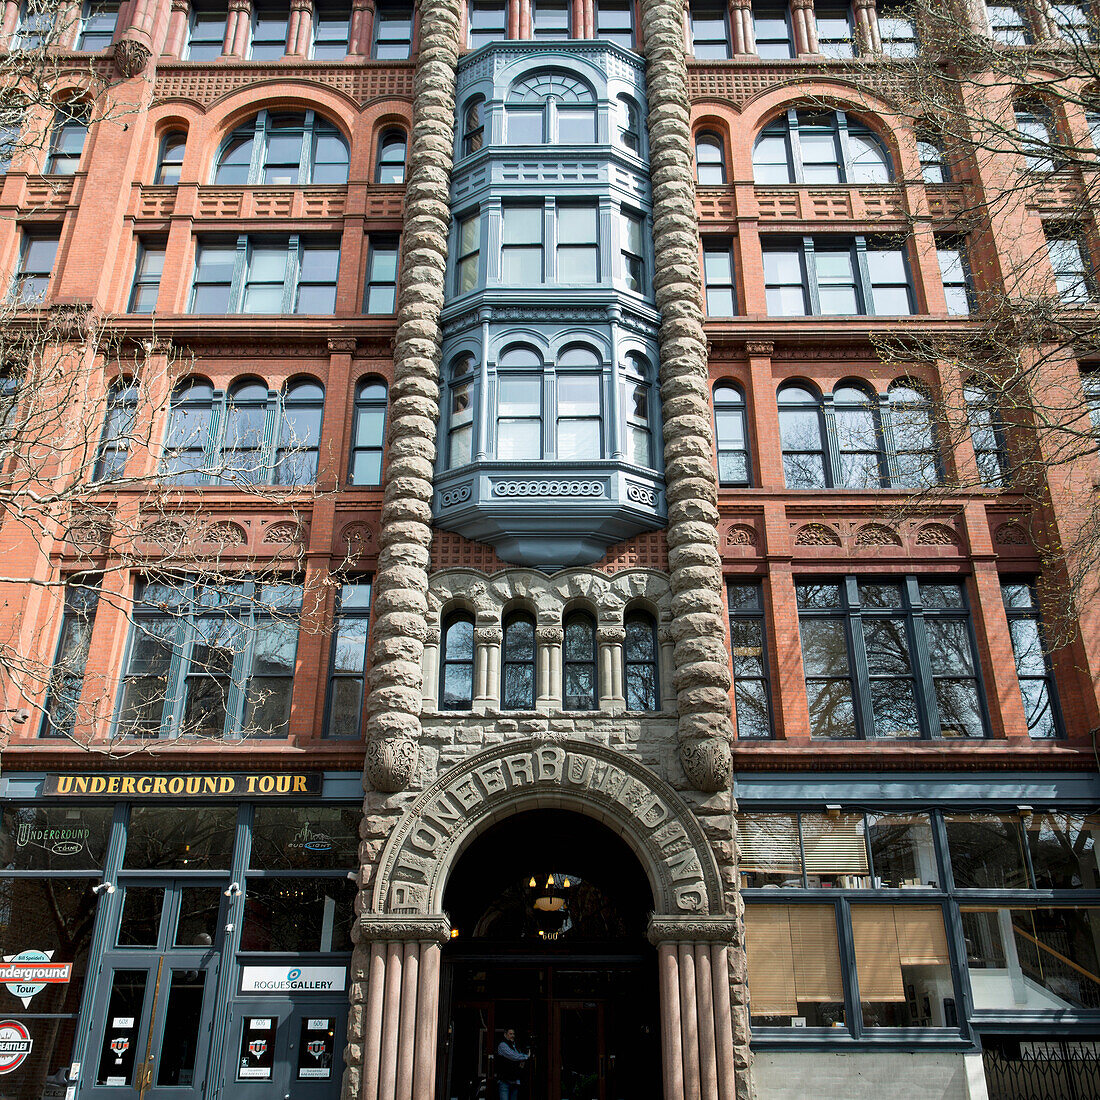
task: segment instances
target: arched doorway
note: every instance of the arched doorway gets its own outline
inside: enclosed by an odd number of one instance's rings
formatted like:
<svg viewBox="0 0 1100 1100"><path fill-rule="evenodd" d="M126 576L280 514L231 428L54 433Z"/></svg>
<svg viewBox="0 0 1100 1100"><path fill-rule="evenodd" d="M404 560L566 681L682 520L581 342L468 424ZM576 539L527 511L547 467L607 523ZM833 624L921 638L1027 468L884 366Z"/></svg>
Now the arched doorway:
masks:
<svg viewBox="0 0 1100 1100"><path fill-rule="evenodd" d="M454 930L444 953L438 1095L453 1100L497 1099L497 1081L511 1066L496 1053L506 1029L515 1029L518 1048L533 1055L521 1072L523 1100L642 1100L662 1094L656 954L645 936L654 904L652 889L634 853L618 835L592 817L562 809L538 809L519 812L492 825L469 844L450 872L442 901Z"/></svg>

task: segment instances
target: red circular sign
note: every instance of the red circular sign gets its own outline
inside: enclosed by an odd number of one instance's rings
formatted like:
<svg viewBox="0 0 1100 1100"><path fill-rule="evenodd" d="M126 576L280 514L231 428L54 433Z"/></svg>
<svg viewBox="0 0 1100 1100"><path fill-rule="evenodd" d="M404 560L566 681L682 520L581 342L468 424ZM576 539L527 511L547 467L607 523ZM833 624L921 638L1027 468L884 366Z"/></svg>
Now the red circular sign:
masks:
<svg viewBox="0 0 1100 1100"><path fill-rule="evenodd" d="M0 1074L10 1073L20 1066L32 1050L32 1040L27 1029L21 1022L10 1020L0 1021Z"/></svg>

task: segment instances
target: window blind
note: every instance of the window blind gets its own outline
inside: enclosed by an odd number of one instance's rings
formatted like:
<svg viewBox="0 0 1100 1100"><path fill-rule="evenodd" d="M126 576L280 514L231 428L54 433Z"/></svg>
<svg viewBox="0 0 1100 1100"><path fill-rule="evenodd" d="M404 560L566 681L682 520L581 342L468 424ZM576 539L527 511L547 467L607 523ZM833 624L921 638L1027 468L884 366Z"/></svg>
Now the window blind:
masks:
<svg viewBox="0 0 1100 1100"><path fill-rule="evenodd" d="M801 860L796 814L738 814L738 841L740 853L740 870L801 875Z"/></svg>
<svg viewBox="0 0 1100 1100"><path fill-rule="evenodd" d="M861 1002L905 1001L902 966L917 965L949 965L949 955L941 908L937 906L857 906L852 908L851 915Z"/></svg>
<svg viewBox="0 0 1100 1100"><path fill-rule="evenodd" d="M803 846L807 874L869 874L867 851L863 828L863 817L859 814L842 815L838 817L826 817L804 814L802 818Z"/></svg>
<svg viewBox="0 0 1100 1100"><path fill-rule="evenodd" d="M832 905L789 906L750 905L745 912L749 989L752 1015L798 1015L798 1002L844 1002L843 981L836 936L835 911Z"/></svg>

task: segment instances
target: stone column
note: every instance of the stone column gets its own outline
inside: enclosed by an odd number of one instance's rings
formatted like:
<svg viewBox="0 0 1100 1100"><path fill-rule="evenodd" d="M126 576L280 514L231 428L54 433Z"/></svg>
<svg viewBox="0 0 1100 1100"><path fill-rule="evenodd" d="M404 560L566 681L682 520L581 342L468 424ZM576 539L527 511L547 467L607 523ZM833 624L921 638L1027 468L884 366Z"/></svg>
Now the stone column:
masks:
<svg viewBox="0 0 1100 1100"><path fill-rule="evenodd" d="M561 625L537 625L536 630L537 653L538 659L538 696L536 702L537 710L561 709L562 704L562 646L564 634Z"/></svg>
<svg viewBox="0 0 1100 1100"><path fill-rule="evenodd" d="M168 30L163 50L164 57L181 58L187 36L188 22L190 7L189 0L172 0Z"/></svg>
<svg viewBox="0 0 1100 1100"><path fill-rule="evenodd" d="M729 18L731 31L733 54L738 55L756 55L756 47L751 5L751 0L729 0Z"/></svg>
<svg viewBox="0 0 1100 1100"><path fill-rule="evenodd" d="M659 333L661 393L664 423L669 558L680 761L689 780L699 790L716 791L728 787L731 775L730 669L724 634L721 564L717 543L718 512L706 345L703 326L698 227L691 198L694 188L681 3L677 0L641 0L641 19L645 43L653 206L656 302L662 316Z"/></svg>
<svg viewBox="0 0 1100 1100"><path fill-rule="evenodd" d="M361 977L352 986L352 1009L349 1014L347 1066L342 1091L343 1100L434 1100L441 945L449 940L450 924L444 915L421 917L392 917L382 914L362 914L359 926L360 941L352 971Z"/></svg>
<svg viewBox="0 0 1100 1100"><path fill-rule="evenodd" d="M728 916L685 918L654 915L650 920L649 940L657 946L660 984L664 1093L666 1100L744 1100L752 1094L747 1072L738 1073L739 1066L747 1069L747 1035L735 1036L730 993L731 974L728 945L738 939L738 921ZM735 1040L739 1040L743 1050L735 1051Z"/></svg>
<svg viewBox="0 0 1100 1100"><path fill-rule="evenodd" d="M402 791L410 782L417 764L422 696L422 666L431 528L431 497L439 403L440 328L450 215L448 203L453 141L455 72L459 45L459 5L457 0L420 0L421 34L416 63L398 295L398 315L390 405L389 447L380 529L367 716L366 780L381 791Z"/></svg>
<svg viewBox="0 0 1100 1100"><path fill-rule="evenodd" d="M790 0L795 49L796 55L809 54L817 54L819 50L813 0Z"/></svg>
<svg viewBox="0 0 1100 1100"><path fill-rule="evenodd" d="M370 57L375 11L374 0L353 0L349 30L349 41L348 52L349 56Z"/></svg>
<svg viewBox="0 0 1100 1100"><path fill-rule="evenodd" d="M625 630L622 626L600 626L597 632L599 670L599 710L604 711L609 710L620 711L624 709L626 704L623 683L623 647L626 635Z"/></svg>
<svg viewBox="0 0 1100 1100"><path fill-rule="evenodd" d="M478 626L475 632L475 695L473 701L473 709L478 712L499 707L500 699L500 669L502 630L498 625Z"/></svg>
<svg viewBox="0 0 1100 1100"><path fill-rule="evenodd" d="M313 11L312 0L292 0L291 7L286 52L288 56L304 58L308 58L312 42L312 17Z"/></svg>
<svg viewBox="0 0 1100 1100"><path fill-rule="evenodd" d="M244 59L249 48L251 8L250 0L229 0L225 39L223 45L223 55Z"/></svg>
<svg viewBox="0 0 1100 1100"><path fill-rule="evenodd" d="M854 0L855 35L859 54L879 54L882 50L875 4L875 0Z"/></svg>

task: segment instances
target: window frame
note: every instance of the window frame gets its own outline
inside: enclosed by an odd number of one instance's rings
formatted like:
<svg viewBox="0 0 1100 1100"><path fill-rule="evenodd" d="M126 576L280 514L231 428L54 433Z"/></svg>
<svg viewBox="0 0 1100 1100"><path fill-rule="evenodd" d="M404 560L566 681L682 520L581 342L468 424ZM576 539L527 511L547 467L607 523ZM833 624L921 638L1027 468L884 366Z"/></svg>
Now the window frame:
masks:
<svg viewBox="0 0 1100 1100"><path fill-rule="evenodd" d="M1097 301L1096 280L1089 237L1083 227L1074 225L1043 225L1043 231L1057 297L1062 306L1069 308L1081 308ZM1076 251L1079 267L1060 266L1056 252L1059 247L1071 244Z"/></svg>
<svg viewBox="0 0 1100 1100"><path fill-rule="evenodd" d="M392 127L383 131L379 136L377 147L377 155L374 182L381 185L390 186L402 185L406 182L407 162L407 134L402 128ZM387 151L400 148L400 161ZM395 178L383 178L389 176Z"/></svg>
<svg viewBox="0 0 1100 1100"><path fill-rule="evenodd" d="M780 60L795 59L797 53L789 7L786 3L764 2L757 0L750 8L753 24L753 33L757 56L764 60ZM777 23L783 21L786 34L781 38L777 35L765 36L760 33L762 23Z"/></svg>
<svg viewBox="0 0 1100 1100"><path fill-rule="evenodd" d="M558 41L572 38L572 4L567 0L531 0L531 38L537 41ZM552 12L564 12L564 33L561 33L560 25L552 21L549 26L540 24L540 10L545 14Z"/></svg>
<svg viewBox="0 0 1100 1100"><path fill-rule="evenodd" d="M24 229L21 236L18 268L12 281L10 293L13 302L17 308L36 308L42 305L48 296L60 245L60 232L34 232ZM49 270L27 270L27 264L32 251L39 242L52 242L53 247ZM27 285L36 281L41 281L41 288L32 295L27 293Z"/></svg>
<svg viewBox="0 0 1100 1100"><path fill-rule="evenodd" d="M291 7L288 0L251 0L248 45L245 59L270 63L283 60L286 55L291 13ZM269 24L271 28L261 39L258 35L261 26L266 28ZM282 31L281 38L276 38L273 31L281 24Z"/></svg>
<svg viewBox="0 0 1100 1100"><path fill-rule="evenodd" d="M163 186L178 186L182 173L183 160L186 153L187 131L172 129L164 134L159 145L157 163L154 178L154 185ZM166 159L177 150L179 150L179 159Z"/></svg>
<svg viewBox="0 0 1100 1100"><path fill-rule="evenodd" d="M369 575L343 578L335 594L334 609L328 665L322 735L324 740L356 741L362 737L365 701L373 590L373 576ZM337 669L337 655L341 626L349 622L364 624L361 664L358 672ZM353 733L337 733L333 731L333 717L339 684L358 680L357 703L357 719ZM346 603L351 589L366 590L366 603Z"/></svg>
<svg viewBox="0 0 1100 1100"><path fill-rule="evenodd" d="M660 649L657 621L653 614L642 608L633 608L624 615L623 623L625 634L622 649L623 692L627 713L659 713L662 709L662 700L660 679ZM629 654L631 624L643 626L647 634L651 657L631 660ZM636 684L641 670L651 670L651 680L647 685L644 671L640 673L643 689L647 686L652 690L652 696L646 700L647 705L640 707L631 707L631 689L632 679Z"/></svg>
<svg viewBox="0 0 1100 1100"><path fill-rule="evenodd" d="M38 731L38 739L72 739L85 677L102 585L102 576L93 574L66 577L61 624L50 668L50 674ZM60 729L56 711L57 707L67 707L70 711L64 727ZM63 661L78 660L80 669L62 670ZM67 655L67 650L74 647L74 652Z"/></svg>
<svg viewBox="0 0 1100 1100"><path fill-rule="evenodd" d="M370 55L373 60L409 60L413 55L414 13L412 4L397 0L382 0L376 7Z"/></svg>
<svg viewBox="0 0 1100 1100"><path fill-rule="evenodd" d="M892 186L896 180L896 165L891 151L876 131L858 118L850 118L847 109L835 108L820 111L792 106L769 121L759 132L753 143L754 183L758 186L854 186L863 187ZM762 180L757 178L756 150L762 141L781 139L785 144L788 180ZM861 162L853 155L853 139L875 147L881 159L877 162L886 170L887 180L859 180ZM828 136L833 146L833 160L807 161L803 151L804 134L807 139ZM815 180L808 178L808 167L814 166L835 169L837 179Z"/></svg>
<svg viewBox="0 0 1100 1100"><path fill-rule="evenodd" d="M882 55L897 59L915 58L920 50L920 42L919 29L906 12L904 4L886 2L877 4L876 16ZM897 33L904 28L905 33Z"/></svg>
<svg viewBox="0 0 1100 1100"><path fill-rule="evenodd" d="M397 288L400 269L400 238L386 234L368 236L368 255L364 296L363 313L369 316L388 316L396 313ZM372 308L372 291L385 289L390 287L391 303L390 308ZM393 274L391 279L386 271L384 279L382 271L376 271L376 266L386 261L392 255Z"/></svg>
<svg viewBox="0 0 1100 1100"><path fill-rule="evenodd" d="M986 488L999 489L1006 486L1009 467L1005 427L995 396L989 389L974 382L964 384L963 390L969 433L981 484Z"/></svg>
<svg viewBox="0 0 1100 1100"><path fill-rule="evenodd" d="M138 241L134 275L127 306L127 312L145 315L155 313L158 299L166 250L166 242ZM144 290L155 287L156 291L148 308L136 308L143 304ZM159 269L150 273L146 271L146 263L150 258L159 256Z"/></svg>
<svg viewBox="0 0 1100 1100"><path fill-rule="evenodd" d="M701 186L724 186L727 182L724 143L720 134L712 130L699 130L695 136L695 167L696 182ZM713 149L717 155L705 160L699 153L702 148Z"/></svg>
<svg viewBox="0 0 1100 1100"><path fill-rule="evenodd" d="M439 711L461 712L473 710L475 660L477 649L475 633L475 622L473 614L464 610L458 610L450 613L443 621L440 633L438 707ZM447 703L446 688L449 668L458 666L469 668L469 697L464 696L455 703ZM469 625L470 631L470 657L449 657L449 636L452 629L459 624Z"/></svg>
<svg viewBox="0 0 1100 1100"><path fill-rule="evenodd" d="M74 103L56 108L50 138L49 147L43 169L43 175L72 176L78 172L85 148L91 123L90 108L85 103ZM63 148L63 144L69 140L71 135L79 135L79 145L76 149Z"/></svg>
<svg viewBox="0 0 1100 1100"><path fill-rule="evenodd" d="M336 124L312 109L282 113L263 108L254 116L232 130L221 141L212 168L210 182L219 187L269 187L345 186L347 182L350 165L350 148L347 137ZM269 164L270 139L281 136L284 129L288 131L300 131L299 159L294 180L266 182L264 176L276 164ZM319 161L317 156L319 140L335 138L344 149L343 181L324 183L313 180L318 168L339 162ZM223 167L229 170L239 169L239 165L224 161L234 142L251 142L250 158L245 180L218 180ZM278 121L292 118L301 121L285 128L274 124Z"/></svg>
<svg viewBox="0 0 1100 1100"><path fill-rule="evenodd" d="M1035 578L1005 574L1000 577L1003 604L1008 623L1016 673L1019 684L1029 740L1035 741L1061 741L1067 736L1061 709L1053 660L1045 635L1040 596ZM1013 624L1019 622L1034 623L1035 637L1040 648L1044 672L1024 671ZM1025 682L1040 684L1046 696L1046 706L1051 718L1051 733L1037 736L1033 731L1034 725L1029 714ZM1027 605L1011 605L1006 588L1027 589L1029 600Z"/></svg>
<svg viewBox="0 0 1100 1100"><path fill-rule="evenodd" d="M208 62L224 56L224 43L228 20L228 8L217 3L196 3L192 0L188 17L188 38L183 54L183 60L198 62ZM220 24L220 34L216 37L212 34L195 39L196 26L207 25L212 29ZM202 56L195 57L194 50L197 45Z"/></svg>
<svg viewBox="0 0 1100 1100"><path fill-rule="evenodd" d="M727 6L718 0L693 0L688 10L693 56L699 60L730 60L733 56L733 48Z"/></svg>
<svg viewBox="0 0 1100 1100"><path fill-rule="evenodd" d="M969 258L968 241L956 238L936 238L937 259L948 314L954 316L969 316L977 306L974 283ZM957 300L961 294L962 298L961 303ZM966 308L957 308L960 304Z"/></svg>
<svg viewBox="0 0 1100 1100"><path fill-rule="evenodd" d="M124 475L135 426L139 396L139 387L134 379L120 377L113 380L108 387L105 403L105 415L96 454L91 481L97 483L115 481Z"/></svg>
<svg viewBox="0 0 1100 1100"><path fill-rule="evenodd" d="M1019 47L1033 44L1035 40L1034 29L1022 4L1005 2L993 3L987 2L984 7L986 21L990 40L998 46ZM1016 18L1005 19L994 17L993 12L1011 12Z"/></svg>
<svg viewBox="0 0 1100 1100"><path fill-rule="evenodd" d="M384 467L386 421L388 417L389 386L381 375L371 374L360 379L356 385L352 414L353 418L347 484L356 487L381 487ZM360 411L382 409L381 425L376 442L367 442L360 439ZM378 480L357 480L356 475L356 459L361 454L378 456ZM371 390L380 386L382 390L381 396Z"/></svg>
<svg viewBox="0 0 1100 1100"><path fill-rule="evenodd" d="M775 721L770 668L768 626L762 582L759 578L726 575L725 592L729 619L732 689L734 696L734 727L738 740L755 741L775 739ZM766 732L762 735L747 735L742 732L738 718L740 708L738 701L745 686L759 684L766 713ZM734 623L748 623L757 624L760 646L760 672L755 675L739 675ZM742 599L735 602L733 592L736 587L753 592L753 600L751 604Z"/></svg>
<svg viewBox="0 0 1100 1100"><path fill-rule="evenodd" d="M525 610L516 610L505 616L502 621L500 692L500 710L505 711L534 711L538 694L537 674L538 668L538 646L535 616ZM529 626L531 631L531 657L526 659L509 656L509 629L521 623ZM530 674L530 691L522 705L515 704L513 697L508 695L509 674L514 669L527 669Z"/></svg>
<svg viewBox="0 0 1100 1100"><path fill-rule="evenodd" d="M851 4L838 0L821 0L814 7L815 28L818 40L818 52L821 56L830 60L842 60L851 59L863 53L858 44L853 13ZM844 21L846 33L845 38L839 38L832 34L823 34L823 20L837 22Z"/></svg>
<svg viewBox="0 0 1100 1100"><path fill-rule="evenodd" d="M85 0L82 9L81 25L76 49L81 52L96 52L110 47L117 32L117 23L120 7L120 0ZM105 14L112 14L109 32L101 28L89 29L89 25L98 19L102 20ZM95 39L95 45L89 45L89 39Z"/></svg>
<svg viewBox="0 0 1100 1100"><path fill-rule="evenodd" d="M350 7L340 2L326 2L326 0L314 0L311 34L310 57L315 60L339 60L347 56L350 39ZM334 27L337 33L322 33L322 27Z"/></svg>
<svg viewBox="0 0 1100 1100"><path fill-rule="evenodd" d="M599 40L610 42L628 51L636 52L637 47L635 29L634 6L632 0L593 0L594 8L594 37ZM629 25L626 30L621 26L624 22ZM626 19L621 18L625 11Z"/></svg>
<svg viewBox="0 0 1100 1100"><path fill-rule="evenodd" d="M722 379L715 383L711 390L715 437L715 445L719 488L749 487L753 484L752 458L749 436L747 406L742 386L730 380ZM741 418L742 447L725 446L719 413L735 413ZM745 477L741 478L730 478L723 475L723 454L744 456ZM727 400L719 397L720 391L727 391L736 394L736 400Z"/></svg>
<svg viewBox="0 0 1100 1100"><path fill-rule="evenodd" d="M576 609L563 616L562 681L562 710L587 712L598 710L600 702L599 662L599 642L596 618L588 610ZM570 624L584 622L590 632L592 651L591 658L571 658L567 656L568 634ZM571 696L567 694L567 685L569 677L569 670L574 667L588 669L591 674L592 691L590 696ZM590 705L579 705L590 701Z"/></svg>
<svg viewBox="0 0 1100 1100"><path fill-rule="evenodd" d="M704 236L701 241L702 251L702 266L705 315L706 320L738 316L738 304L736 254L733 238ZM729 282L712 277L713 267L720 262L729 266ZM716 312L712 307L712 301L718 303L719 295L724 297L728 293L731 312ZM725 305L724 299L721 304Z"/></svg>
<svg viewBox="0 0 1100 1100"><path fill-rule="evenodd" d="M473 51L489 44L506 40L508 32L507 3L503 0L467 0L467 49Z"/></svg>

